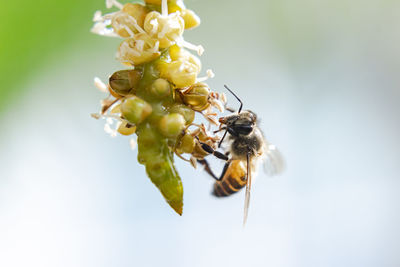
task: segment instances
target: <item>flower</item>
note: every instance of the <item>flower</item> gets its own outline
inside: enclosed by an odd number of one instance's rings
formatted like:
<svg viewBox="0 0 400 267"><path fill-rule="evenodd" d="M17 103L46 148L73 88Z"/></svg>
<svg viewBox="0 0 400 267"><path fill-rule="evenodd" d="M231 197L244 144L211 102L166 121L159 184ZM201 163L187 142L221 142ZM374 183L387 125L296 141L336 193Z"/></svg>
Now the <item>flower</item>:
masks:
<svg viewBox="0 0 400 267"><path fill-rule="evenodd" d="M150 36L145 33L141 33L134 35L134 37L126 39L121 43L117 53L118 60L127 65L133 66L142 64L153 60L159 57L161 54L159 51L159 41L150 37Z"/></svg>
<svg viewBox="0 0 400 267"><path fill-rule="evenodd" d="M145 19L144 24L144 30L152 37L157 39L160 43L160 48L167 48L174 44L178 38L182 36L185 26L184 21L178 12L173 13L168 15L163 15L156 11L151 11L153 12L148 13Z"/></svg>

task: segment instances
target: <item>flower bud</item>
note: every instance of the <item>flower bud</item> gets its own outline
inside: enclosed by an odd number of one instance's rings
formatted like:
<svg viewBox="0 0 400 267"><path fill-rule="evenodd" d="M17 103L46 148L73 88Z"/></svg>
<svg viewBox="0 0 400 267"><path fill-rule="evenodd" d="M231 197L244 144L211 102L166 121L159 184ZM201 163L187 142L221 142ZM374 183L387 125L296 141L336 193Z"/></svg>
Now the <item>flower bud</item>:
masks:
<svg viewBox="0 0 400 267"><path fill-rule="evenodd" d="M124 118L134 125L137 125L144 121L152 112L152 106L142 99L136 96L131 96L131 97L124 99L124 100L121 105L121 112Z"/></svg>
<svg viewBox="0 0 400 267"><path fill-rule="evenodd" d="M193 64L198 67L199 71L201 70L201 62L199 58L195 56L185 49L180 47L177 45L172 45L169 49L169 54L172 61L182 60L183 61L187 61Z"/></svg>
<svg viewBox="0 0 400 267"><path fill-rule="evenodd" d="M152 94L154 96L160 99L167 97L171 92L171 87L168 81L164 79L160 78L154 81L151 86L150 91Z"/></svg>
<svg viewBox="0 0 400 267"><path fill-rule="evenodd" d="M177 11L181 11L186 8L182 0L168 0L168 13L173 13ZM162 0L144 0L145 3L150 5L154 5L161 6L162 2Z"/></svg>
<svg viewBox="0 0 400 267"><path fill-rule="evenodd" d="M131 69L129 70L121 70L114 73L113 74L109 79L109 84L112 90L113 91L119 95L124 96L128 95L129 94L134 93L142 77L142 71L140 71L135 69Z"/></svg>
<svg viewBox="0 0 400 267"><path fill-rule="evenodd" d="M193 150L191 153L192 155L193 156L198 159L201 159L209 155L209 153L204 150L201 146L200 143L196 142Z"/></svg>
<svg viewBox="0 0 400 267"><path fill-rule="evenodd" d="M123 41L120 46L117 53L117 57L120 61L129 65L138 65L144 63L149 62L159 57L161 53L160 54L158 45L160 43L155 39L152 38L148 35L144 33L138 33L133 38L129 38Z"/></svg>
<svg viewBox="0 0 400 267"><path fill-rule="evenodd" d="M188 9L183 9L181 15L185 23L185 29L191 29L196 27L200 25L200 19L193 11Z"/></svg>
<svg viewBox="0 0 400 267"><path fill-rule="evenodd" d="M150 11L148 8L140 4L136 3L128 3L123 6L122 11L128 14L135 19L139 27L143 28L144 22L146 16ZM137 31L134 32L137 33Z"/></svg>
<svg viewBox="0 0 400 267"><path fill-rule="evenodd" d="M186 125L188 125L192 123L195 117L195 112L189 107L183 104L175 104L177 105L173 105L169 110L169 112L173 113L177 113L181 114L184 118L186 122Z"/></svg>
<svg viewBox="0 0 400 267"><path fill-rule="evenodd" d="M208 100L210 92L210 90L206 83L197 83L193 85L183 94L183 102L188 105L194 110L197 111L201 111L207 108L210 104Z"/></svg>
<svg viewBox="0 0 400 267"><path fill-rule="evenodd" d="M145 0L143 1L147 4L160 5L161 5L162 0Z"/></svg>
<svg viewBox="0 0 400 267"><path fill-rule="evenodd" d="M140 4L127 3L123 6L122 10L114 13L111 20L111 25L115 33L124 38L133 37L133 35L139 32L138 28L143 28L144 20L149 10L148 8Z"/></svg>
<svg viewBox="0 0 400 267"><path fill-rule="evenodd" d="M121 135L125 135L127 136L132 134L135 133L137 127L129 124L130 123L122 122L119 126L117 130Z"/></svg>
<svg viewBox="0 0 400 267"><path fill-rule="evenodd" d="M185 126L185 121L184 117L180 114L176 113L172 113L162 117L159 124L159 128L162 134L167 137L171 138L175 138L176 137L181 133Z"/></svg>
<svg viewBox="0 0 400 267"><path fill-rule="evenodd" d="M169 13L173 13L177 11L181 12L186 8L182 0L172 0L168 2L168 11Z"/></svg>
<svg viewBox="0 0 400 267"><path fill-rule="evenodd" d="M162 16L158 11L152 11L146 15L144 23L144 30L152 37L157 39L160 43L160 48L166 48L174 44L176 39L182 36L184 29L184 21L177 13L173 13L167 16Z"/></svg>
<svg viewBox="0 0 400 267"><path fill-rule="evenodd" d="M191 154L193 151L195 147L195 137L187 133L185 133L181 138L177 147L177 152L181 154L183 153L187 153Z"/></svg>

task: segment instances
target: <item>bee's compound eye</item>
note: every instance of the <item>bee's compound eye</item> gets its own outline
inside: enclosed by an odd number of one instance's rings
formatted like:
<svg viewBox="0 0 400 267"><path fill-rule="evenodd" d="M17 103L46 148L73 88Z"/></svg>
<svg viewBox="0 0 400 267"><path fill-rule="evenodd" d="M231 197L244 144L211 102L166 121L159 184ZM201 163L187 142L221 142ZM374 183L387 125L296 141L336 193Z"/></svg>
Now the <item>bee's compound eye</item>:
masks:
<svg viewBox="0 0 400 267"><path fill-rule="evenodd" d="M241 124L239 125L235 125L234 127L234 131L238 134L243 135L247 135L251 133L253 129L253 125L245 125Z"/></svg>

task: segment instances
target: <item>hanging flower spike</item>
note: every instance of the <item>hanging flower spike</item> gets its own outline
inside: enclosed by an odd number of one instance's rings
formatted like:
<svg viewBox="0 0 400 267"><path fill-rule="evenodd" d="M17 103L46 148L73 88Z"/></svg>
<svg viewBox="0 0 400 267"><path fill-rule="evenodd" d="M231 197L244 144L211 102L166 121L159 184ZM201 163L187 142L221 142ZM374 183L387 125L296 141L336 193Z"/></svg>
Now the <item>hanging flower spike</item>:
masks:
<svg viewBox="0 0 400 267"><path fill-rule="evenodd" d="M194 45L184 40L183 35L185 29L193 28L199 25L200 19L193 11L186 9L182 0L145 0L145 4L135 3L128 3L124 5L114 0L106 0L107 8L117 7L118 11L103 15L98 11L94 14L92 31L101 35L123 38L117 50L117 59L130 68L115 71L109 78L108 84L104 84L98 77L94 79L95 86L108 95L102 102L100 112L91 115L97 119L106 119L104 130L111 135L137 136L137 144L134 138L129 139L131 147L138 147L138 162L144 165L147 175L163 196L167 203L181 216L183 208L183 188L181 179L174 165L174 154L186 161L196 168L198 159L202 159L210 154L200 144L200 141L216 149L219 137L206 130L213 125L218 125L217 114L212 109L222 111L226 103L220 99L219 94L212 92L204 81L215 76L210 69L205 77L198 77L202 66L200 59L192 54L189 49L200 55L205 51L201 45ZM195 113L199 113L208 121L207 125L195 123ZM188 127L198 127L192 131Z"/></svg>

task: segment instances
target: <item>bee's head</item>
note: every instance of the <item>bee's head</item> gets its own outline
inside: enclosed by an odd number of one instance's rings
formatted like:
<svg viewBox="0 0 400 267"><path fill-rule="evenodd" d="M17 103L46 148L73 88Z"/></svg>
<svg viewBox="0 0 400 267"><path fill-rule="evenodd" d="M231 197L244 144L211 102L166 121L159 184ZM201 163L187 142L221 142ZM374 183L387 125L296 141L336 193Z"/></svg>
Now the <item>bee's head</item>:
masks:
<svg viewBox="0 0 400 267"><path fill-rule="evenodd" d="M219 121L221 124L225 124L227 130L231 135L236 136L244 135L245 136L250 134L253 130L256 124L257 117L255 113L249 110L245 110L238 114L235 114L220 118Z"/></svg>

